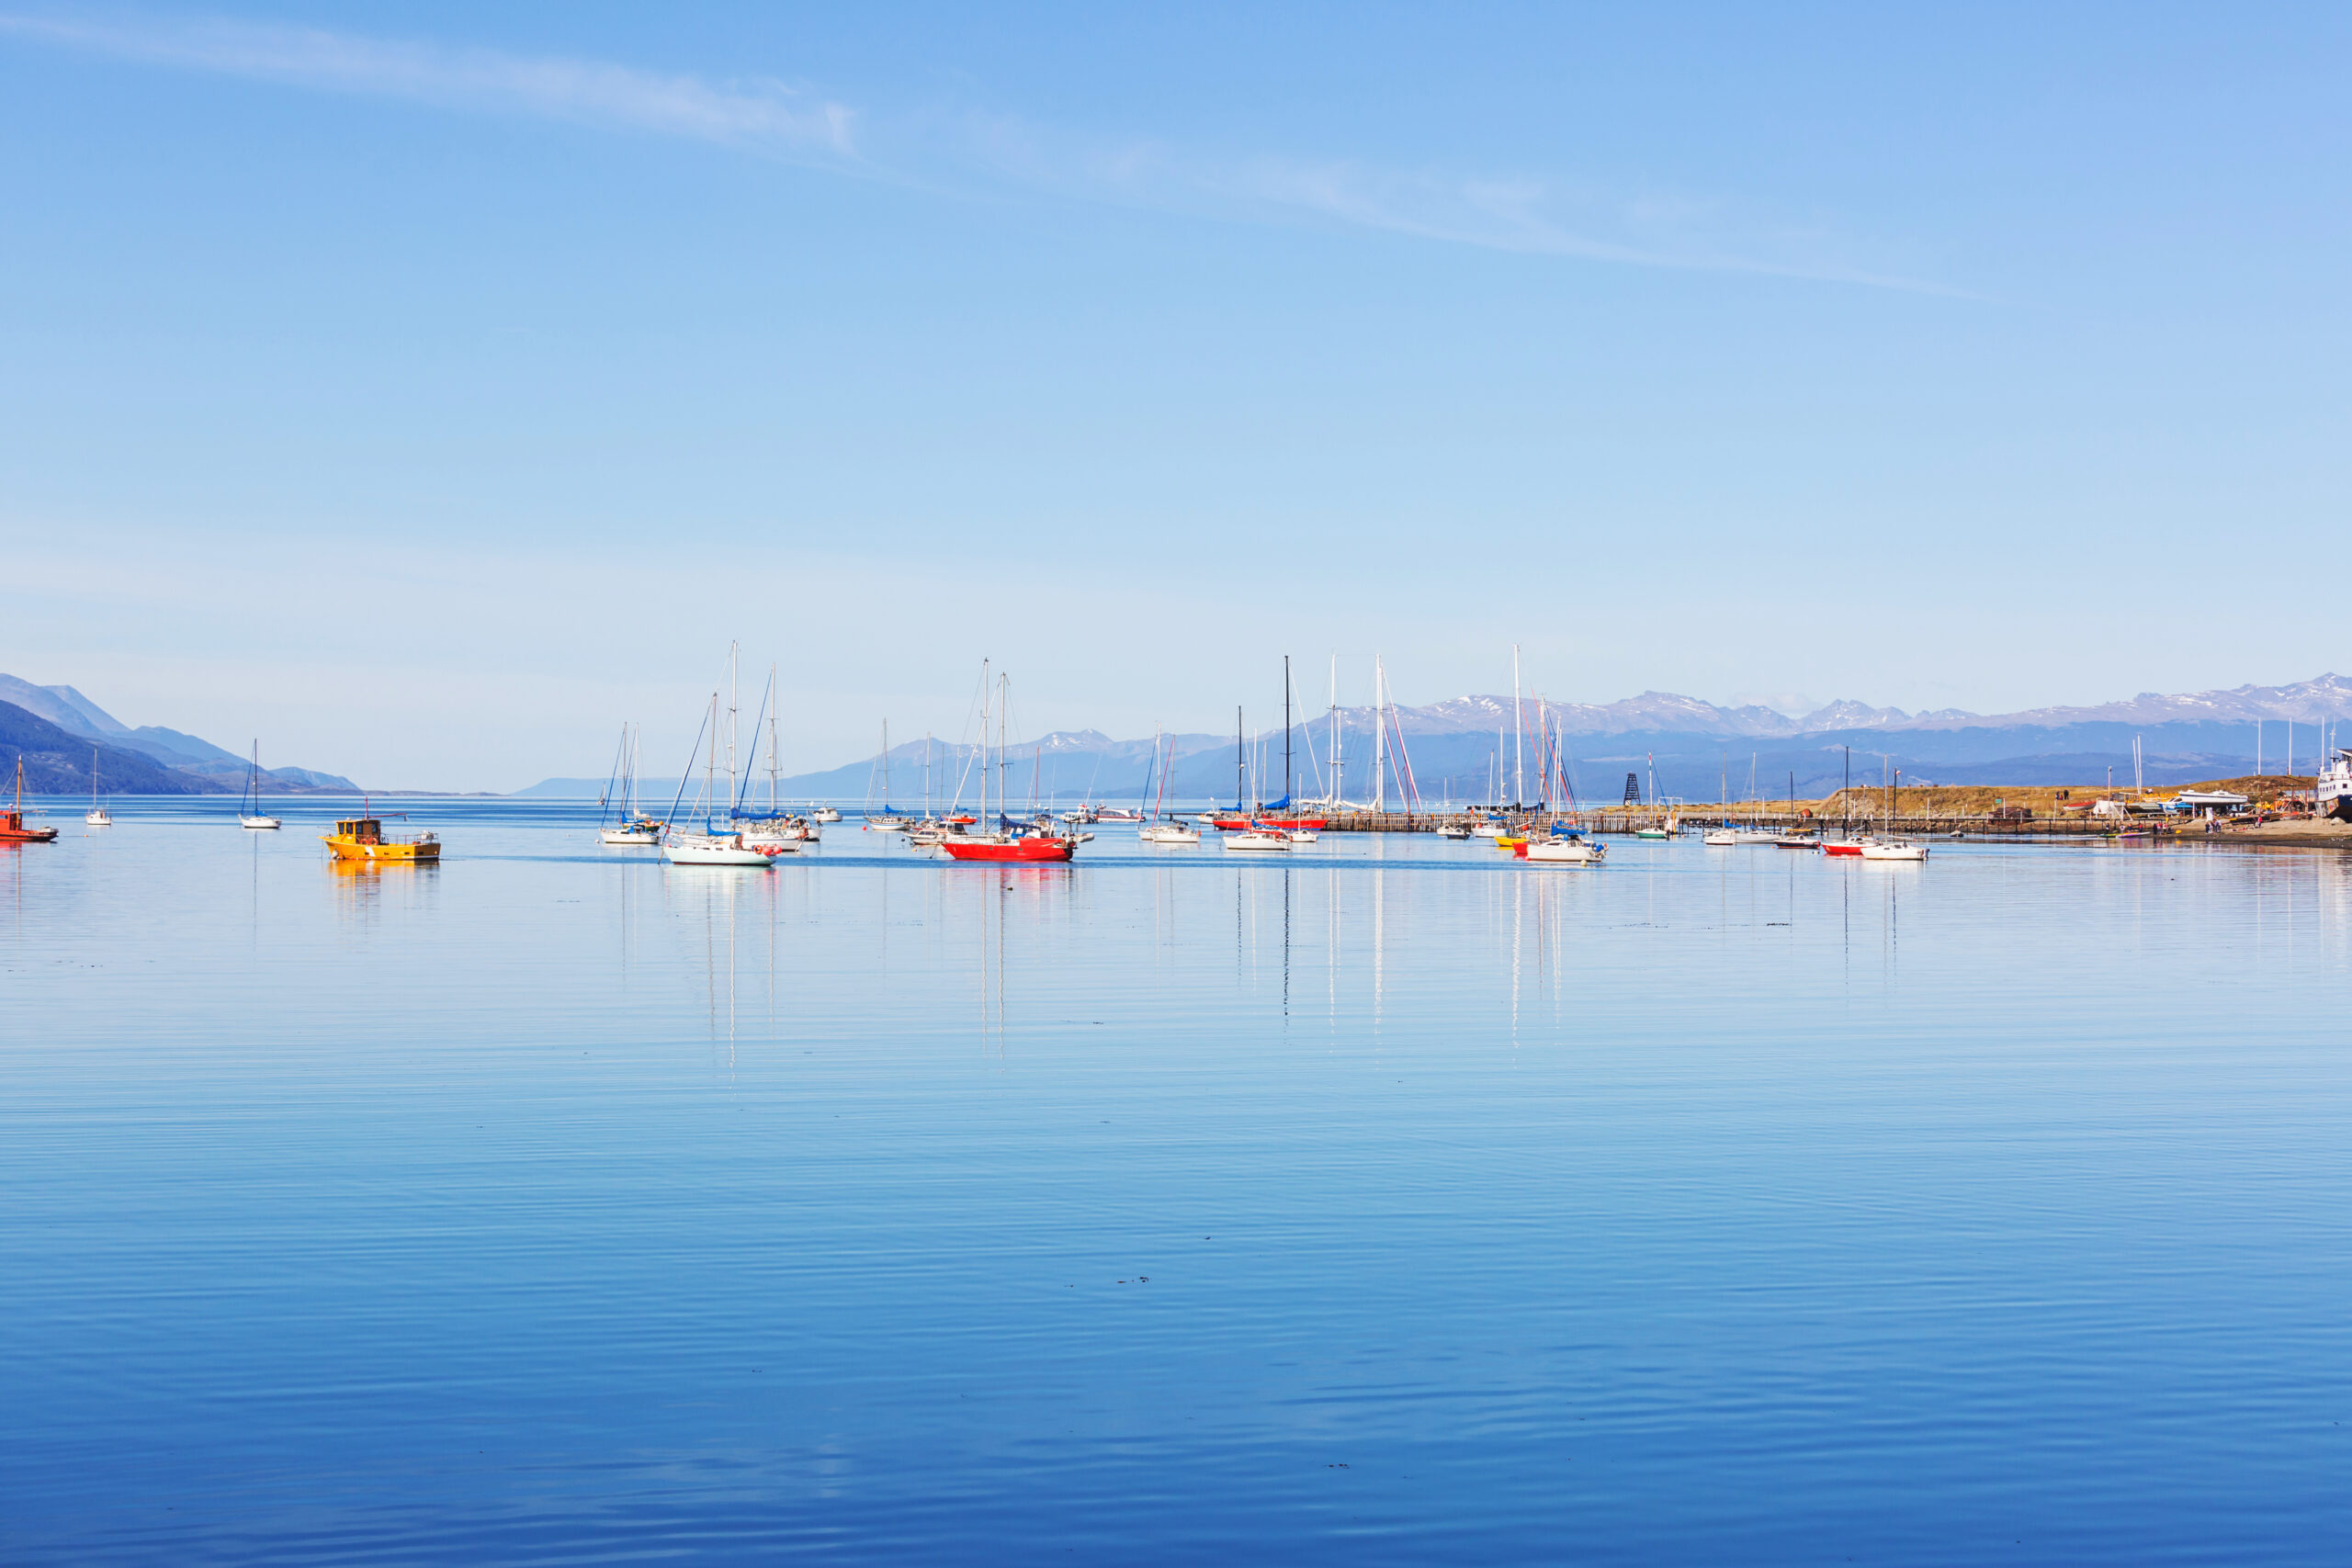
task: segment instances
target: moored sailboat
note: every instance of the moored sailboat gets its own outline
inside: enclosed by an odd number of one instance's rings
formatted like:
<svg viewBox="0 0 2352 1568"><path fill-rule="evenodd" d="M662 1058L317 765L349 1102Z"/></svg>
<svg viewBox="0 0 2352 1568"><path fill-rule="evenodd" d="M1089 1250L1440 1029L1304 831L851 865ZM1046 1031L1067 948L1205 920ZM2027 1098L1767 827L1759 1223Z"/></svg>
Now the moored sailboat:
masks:
<svg viewBox="0 0 2352 1568"><path fill-rule="evenodd" d="M257 738L254 747L245 795L240 805L239 818L242 828L255 830L276 830L281 827L280 818L262 813L258 783Z"/></svg>
<svg viewBox="0 0 2352 1568"><path fill-rule="evenodd" d="M1004 813L1004 802L999 798L996 832L962 832L944 835L936 845L946 857L958 862L1036 863L1067 863L1073 858L1076 844L1086 835L1069 835L1042 824L1015 822ZM978 818L984 821L989 817L987 749L990 697L988 662L984 660L980 720L981 798ZM1009 680L999 674L995 703L1000 768L1005 750Z"/></svg>
<svg viewBox="0 0 2352 1568"><path fill-rule="evenodd" d="M92 826L110 826L112 821L109 811L99 801L97 791L97 771L98 750L94 747L91 772L92 797L90 809L85 813L85 823Z"/></svg>

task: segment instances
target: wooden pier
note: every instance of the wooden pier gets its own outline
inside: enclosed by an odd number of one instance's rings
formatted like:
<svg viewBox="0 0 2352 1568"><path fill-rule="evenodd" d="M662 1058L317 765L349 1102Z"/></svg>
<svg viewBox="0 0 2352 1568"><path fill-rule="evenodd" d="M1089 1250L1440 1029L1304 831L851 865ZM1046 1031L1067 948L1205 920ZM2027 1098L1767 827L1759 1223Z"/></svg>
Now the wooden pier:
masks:
<svg viewBox="0 0 2352 1568"><path fill-rule="evenodd" d="M1729 814L1730 826L1775 831L1809 830L1832 838L1870 833L2033 839L2094 839L2114 836L2120 828L2165 838L2175 836L2172 826L2141 818L2120 824L2117 818L2086 818L2083 814L2035 815L2011 812L1967 815L1900 812L1890 818L1826 818L1800 810L1739 811ZM1555 822L1601 835L1632 835L1644 829L1664 826L1669 814L1650 807L1576 812L1503 812L1498 814L1515 834L1547 835ZM1445 825L1475 826L1490 815L1484 810L1465 812L1338 812L1326 818L1326 832L1434 832ZM1682 835L1694 837L1718 825L1724 814L1685 812L1679 818Z"/></svg>

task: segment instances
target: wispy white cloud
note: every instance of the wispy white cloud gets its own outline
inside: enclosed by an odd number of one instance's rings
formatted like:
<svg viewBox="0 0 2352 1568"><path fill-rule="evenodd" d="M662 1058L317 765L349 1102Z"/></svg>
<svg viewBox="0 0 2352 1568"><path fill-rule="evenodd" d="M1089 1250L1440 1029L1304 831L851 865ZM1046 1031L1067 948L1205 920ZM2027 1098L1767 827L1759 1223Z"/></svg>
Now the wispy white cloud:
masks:
<svg viewBox="0 0 2352 1568"><path fill-rule="evenodd" d="M761 151L842 158L854 153L854 114L842 105L815 98L775 81L718 85L693 76L649 72L605 62L373 39L322 30L247 24L229 20L93 22L51 17L0 14L0 34L150 64L271 81L315 89L603 124Z"/></svg>
<svg viewBox="0 0 2352 1568"><path fill-rule="evenodd" d="M1484 249L1645 267L1769 275L1934 294L1963 292L1850 261L1855 245L1839 236L1677 193L1611 194L1539 176L1399 170L1355 161L1263 155L1206 155L1159 141L1067 132L997 114L919 112L881 123L843 104L772 80L729 84L582 59L530 56L226 20L112 20L0 13L0 36L162 66L460 108L533 115L690 139L933 188L1003 186L1229 220L1327 223Z"/></svg>

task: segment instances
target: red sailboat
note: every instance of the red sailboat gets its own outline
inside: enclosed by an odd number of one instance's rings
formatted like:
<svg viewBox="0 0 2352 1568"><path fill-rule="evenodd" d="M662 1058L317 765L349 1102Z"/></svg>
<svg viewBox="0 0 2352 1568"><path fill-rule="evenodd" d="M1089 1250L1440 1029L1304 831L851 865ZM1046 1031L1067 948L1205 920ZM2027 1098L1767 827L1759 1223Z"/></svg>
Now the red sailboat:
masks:
<svg viewBox="0 0 2352 1568"><path fill-rule="evenodd" d="M16 773L15 802L13 808L0 812L0 844L53 841L59 835L56 828L33 829L25 827L22 809L22 795L24 781L24 763L20 754Z"/></svg>
<svg viewBox="0 0 2352 1568"><path fill-rule="evenodd" d="M999 831L978 833L960 831L948 833L940 839L937 846L953 860L987 863L1049 863L1071 861L1080 837L1065 835L1039 826L1014 826L1003 816L1003 801L998 803ZM989 715L988 664L984 661L981 723L982 765L979 818L988 818L986 738ZM1002 754L1006 693L998 692L997 716L1000 728L999 753Z"/></svg>

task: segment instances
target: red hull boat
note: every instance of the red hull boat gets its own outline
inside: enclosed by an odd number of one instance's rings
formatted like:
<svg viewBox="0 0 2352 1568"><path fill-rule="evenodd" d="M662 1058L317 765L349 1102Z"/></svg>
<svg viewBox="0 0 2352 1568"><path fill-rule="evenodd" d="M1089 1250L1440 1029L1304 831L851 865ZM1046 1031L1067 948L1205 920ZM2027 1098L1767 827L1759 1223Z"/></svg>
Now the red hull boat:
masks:
<svg viewBox="0 0 2352 1568"><path fill-rule="evenodd" d="M23 761L19 757L16 781L16 805L14 809L0 810L0 844L53 841L59 836L56 828L28 829L24 824L21 804L24 773Z"/></svg>
<svg viewBox="0 0 2352 1568"><path fill-rule="evenodd" d="M963 861L1012 863L1046 863L1070 862L1076 846L1072 840L1050 836L1032 836L1006 840L946 838L938 846L953 859Z"/></svg>
<svg viewBox="0 0 2352 1568"><path fill-rule="evenodd" d="M1220 831L1230 832L1245 830L1253 825L1287 831L1323 831L1327 825L1327 818L1295 817L1251 817L1228 814L1211 818L1211 825Z"/></svg>

